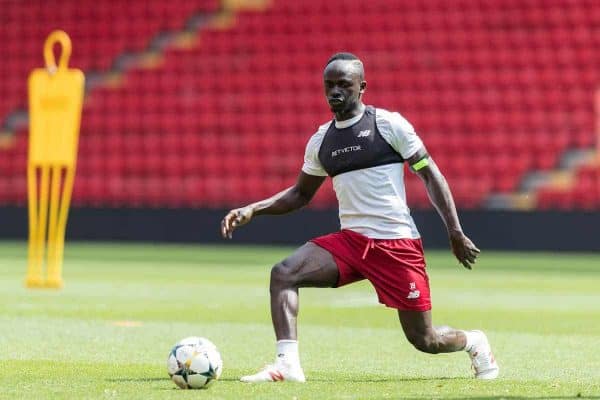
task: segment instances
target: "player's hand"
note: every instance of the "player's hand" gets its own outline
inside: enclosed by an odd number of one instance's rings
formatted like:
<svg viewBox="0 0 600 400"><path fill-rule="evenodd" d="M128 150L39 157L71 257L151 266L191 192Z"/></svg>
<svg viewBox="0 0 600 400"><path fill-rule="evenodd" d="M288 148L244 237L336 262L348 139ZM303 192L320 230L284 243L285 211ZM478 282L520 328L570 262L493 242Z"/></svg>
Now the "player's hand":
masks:
<svg viewBox="0 0 600 400"><path fill-rule="evenodd" d="M253 215L253 209L249 206L244 207L236 209L230 211L224 218L221 223L221 231L222 237L227 239L231 239L233 231L238 227L246 224L250 221Z"/></svg>
<svg viewBox="0 0 600 400"><path fill-rule="evenodd" d="M450 243L453 253L458 260L464 267L468 269L472 269L472 264L474 264L480 251L467 236L466 237L462 231L451 231L449 234Z"/></svg>

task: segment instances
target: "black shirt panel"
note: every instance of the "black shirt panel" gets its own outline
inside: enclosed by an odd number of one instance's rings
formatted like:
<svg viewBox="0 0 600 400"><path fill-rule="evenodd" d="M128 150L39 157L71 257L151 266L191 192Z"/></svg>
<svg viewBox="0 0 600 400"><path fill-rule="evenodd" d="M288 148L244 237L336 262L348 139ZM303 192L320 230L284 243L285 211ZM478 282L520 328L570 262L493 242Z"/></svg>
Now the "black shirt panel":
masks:
<svg viewBox="0 0 600 400"><path fill-rule="evenodd" d="M394 163L401 163L405 161L381 135L376 124L376 111L374 107L367 106L361 119L352 126L340 129L335 127L335 120L331 123L324 137L318 153L318 157L324 169L329 176L333 177L345 172Z"/></svg>

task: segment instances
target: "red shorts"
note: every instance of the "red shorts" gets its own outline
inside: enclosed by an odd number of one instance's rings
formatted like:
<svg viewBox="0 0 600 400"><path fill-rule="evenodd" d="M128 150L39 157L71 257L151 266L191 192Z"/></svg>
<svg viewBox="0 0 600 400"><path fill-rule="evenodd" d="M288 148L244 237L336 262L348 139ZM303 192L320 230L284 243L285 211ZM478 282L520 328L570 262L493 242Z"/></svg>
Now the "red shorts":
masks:
<svg viewBox="0 0 600 400"><path fill-rule="evenodd" d="M431 309L430 291L421 239L371 239L363 235L350 230L341 231L310 240L332 254L339 270L339 278L336 286L340 287L364 279L368 279L374 287L377 293L379 302L389 307L401 310L422 311L427 311Z"/></svg>

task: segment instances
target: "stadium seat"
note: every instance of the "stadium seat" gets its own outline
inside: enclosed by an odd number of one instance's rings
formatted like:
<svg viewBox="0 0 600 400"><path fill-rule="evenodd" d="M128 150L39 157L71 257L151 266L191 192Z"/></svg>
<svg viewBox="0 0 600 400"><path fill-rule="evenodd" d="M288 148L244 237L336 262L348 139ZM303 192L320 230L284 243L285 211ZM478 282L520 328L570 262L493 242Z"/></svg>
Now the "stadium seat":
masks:
<svg viewBox="0 0 600 400"><path fill-rule="evenodd" d="M120 85L92 87L86 97L80 144L80 159L74 199L79 205L117 205L161 207L231 206L273 194L294 182L301 166L305 143L321 124L331 118L322 94L321 74L324 62L334 52L347 49L363 57L369 83L365 102L401 112L414 126L446 176L460 208L482 207L490 194L517 191L527 172L554 169L568 148L589 148L594 142L593 88L600 82L597 54L598 39L589 32L600 20L598 9L585 2L508 2L501 8L485 2L396 2L373 0L367 3L332 0L307 0L299 2L276 0L265 11L238 11L233 24L226 28L208 25L199 28L195 42L165 46L156 67L132 66L124 70ZM163 31L180 29L194 14L218 11L219 0L130 3L113 0L92 7L80 7L81 1L67 0L60 9L43 7L37 2L8 2L1 15L0 34L6 38L6 62L0 64L0 74L16 78L0 81L0 119L25 106L25 77L32 66L41 64L41 42L55 23L72 34L74 45L72 64L91 72L110 70L121 55L146 48L153 38ZM544 189L537 195L540 208L590 208L599 202L587 173L581 173L571 195ZM26 141L19 138L17 147L0 151L0 189L24 177ZM431 208L421 182L407 172L408 203L413 208ZM336 202L329 181L312 202L313 207L332 207ZM0 203L14 202L23 197L21 190L0 191ZM44 24L25 23L29 15L43 15Z"/></svg>

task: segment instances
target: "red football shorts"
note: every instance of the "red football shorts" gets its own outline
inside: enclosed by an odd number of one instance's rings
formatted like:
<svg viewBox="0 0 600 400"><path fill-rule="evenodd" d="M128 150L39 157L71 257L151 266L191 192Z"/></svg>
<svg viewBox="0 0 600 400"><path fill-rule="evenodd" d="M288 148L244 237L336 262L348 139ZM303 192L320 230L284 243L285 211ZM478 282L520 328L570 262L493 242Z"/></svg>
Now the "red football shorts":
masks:
<svg viewBox="0 0 600 400"><path fill-rule="evenodd" d="M364 279L368 279L374 287L377 293L379 302L389 307L401 310L422 311L427 311L431 309L431 304L429 282L421 239L371 239L363 235L350 230L341 231L312 239L311 241L331 253L337 265L339 272L339 276L336 288Z"/></svg>

